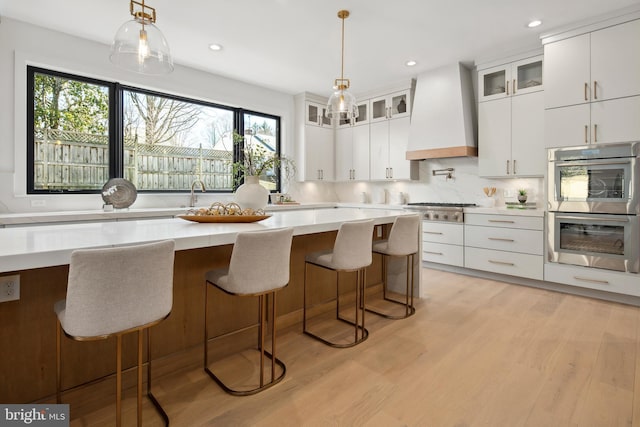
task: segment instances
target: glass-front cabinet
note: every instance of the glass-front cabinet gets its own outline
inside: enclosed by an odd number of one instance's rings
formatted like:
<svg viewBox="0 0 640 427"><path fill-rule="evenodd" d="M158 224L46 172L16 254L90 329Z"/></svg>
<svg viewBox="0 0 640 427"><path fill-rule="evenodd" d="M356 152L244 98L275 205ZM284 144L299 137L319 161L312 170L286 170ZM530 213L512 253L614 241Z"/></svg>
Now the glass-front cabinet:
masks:
<svg viewBox="0 0 640 427"><path fill-rule="evenodd" d="M478 88L479 92L478 97L479 101L484 101L543 90L543 82L542 78L543 64L543 58L541 55L483 70L479 72Z"/></svg>
<svg viewBox="0 0 640 427"><path fill-rule="evenodd" d="M306 103L305 124L317 126L324 126L331 127L332 123L331 119L327 118L325 114L326 110L326 105L318 103L307 101Z"/></svg>
<svg viewBox="0 0 640 427"><path fill-rule="evenodd" d="M369 122L370 109L369 108L369 99L357 101L358 113L358 117L354 119L348 119L341 116L338 122L338 127L356 126L361 125L368 124Z"/></svg>
<svg viewBox="0 0 640 427"><path fill-rule="evenodd" d="M386 95L371 99L370 103L371 111L371 122L374 122L410 116L410 107L411 103L410 94L410 89Z"/></svg>

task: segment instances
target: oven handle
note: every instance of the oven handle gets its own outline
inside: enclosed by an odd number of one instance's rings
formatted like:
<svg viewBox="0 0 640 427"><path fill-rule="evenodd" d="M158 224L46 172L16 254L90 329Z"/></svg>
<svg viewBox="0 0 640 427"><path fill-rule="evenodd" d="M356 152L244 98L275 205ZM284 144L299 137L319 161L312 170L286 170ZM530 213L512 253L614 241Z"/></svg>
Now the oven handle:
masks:
<svg viewBox="0 0 640 427"><path fill-rule="evenodd" d="M566 166L586 165L591 166L600 166L613 165L628 164L630 163L628 159L623 159L621 160L601 161L585 160L569 161L559 162L555 165L559 167Z"/></svg>
<svg viewBox="0 0 640 427"><path fill-rule="evenodd" d="M579 216L559 215L555 215L556 220L557 219L576 220L589 220L593 221L595 219L586 217ZM624 219L602 218L597 218L598 223L599 222L609 222L628 223L630 219L626 218ZM589 216L598 215L596 214L590 214Z"/></svg>

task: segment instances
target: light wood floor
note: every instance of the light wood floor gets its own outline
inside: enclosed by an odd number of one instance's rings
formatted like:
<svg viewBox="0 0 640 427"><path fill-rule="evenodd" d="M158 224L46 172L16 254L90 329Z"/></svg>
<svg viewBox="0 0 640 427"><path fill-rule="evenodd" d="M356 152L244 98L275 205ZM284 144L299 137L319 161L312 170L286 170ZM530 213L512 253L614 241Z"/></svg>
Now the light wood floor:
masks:
<svg viewBox="0 0 640 427"><path fill-rule="evenodd" d="M479 426L640 426L640 367L638 331L640 308L432 270L424 270L423 280L430 297L418 303L416 316L403 320L391 321L368 314L366 323L371 335L367 341L351 349L332 349L302 334L299 327L279 331L279 356L287 364L287 377L274 388L250 397L235 397L225 394L201 369L201 348L183 356L175 364L190 366L171 373L171 366L163 366L155 372L155 395L164 405L174 426ZM72 426L113 426L113 406L88 400L80 404L71 403ZM134 398L126 398L124 418L126 425L135 425ZM149 404L145 403L145 426L162 425ZM102 387L114 387L108 380Z"/></svg>

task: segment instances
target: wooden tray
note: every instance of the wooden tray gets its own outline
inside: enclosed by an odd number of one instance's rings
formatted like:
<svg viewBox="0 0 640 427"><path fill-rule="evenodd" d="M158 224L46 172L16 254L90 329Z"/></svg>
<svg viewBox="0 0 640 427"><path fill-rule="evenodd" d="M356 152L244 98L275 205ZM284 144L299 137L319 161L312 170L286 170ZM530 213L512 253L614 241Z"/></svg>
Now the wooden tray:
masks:
<svg viewBox="0 0 640 427"><path fill-rule="evenodd" d="M177 215L177 217L185 220L190 221L201 223L248 223L260 221L271 217L271 215Z"/></svg>

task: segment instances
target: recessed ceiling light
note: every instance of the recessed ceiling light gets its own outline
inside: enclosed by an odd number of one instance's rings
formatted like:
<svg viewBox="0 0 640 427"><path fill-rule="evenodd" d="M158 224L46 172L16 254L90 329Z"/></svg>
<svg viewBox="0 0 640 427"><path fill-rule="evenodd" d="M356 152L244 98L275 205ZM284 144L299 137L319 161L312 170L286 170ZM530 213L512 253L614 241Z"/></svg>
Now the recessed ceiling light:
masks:
<svg viewBox="0 0 640 427"><path fill-rule="evenodd" d="M411 67L417 65L417 62L414 60L409 60L404 64L407 66Z"/></svg>
<svg viewBox="0 0 640 427"><path fill-rule="evenodd" d="M542 21L540 20L532 20L526 25L530 28L534 28L542 24Z"/></svg>
<svg viewBox="0 0 640 427"><path fill-rule="evenodd" d="M218 51L222 50L223 47L221 45L213 43L215 44L209 44L209 49L213 51Z"/></svg>

